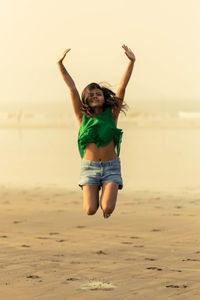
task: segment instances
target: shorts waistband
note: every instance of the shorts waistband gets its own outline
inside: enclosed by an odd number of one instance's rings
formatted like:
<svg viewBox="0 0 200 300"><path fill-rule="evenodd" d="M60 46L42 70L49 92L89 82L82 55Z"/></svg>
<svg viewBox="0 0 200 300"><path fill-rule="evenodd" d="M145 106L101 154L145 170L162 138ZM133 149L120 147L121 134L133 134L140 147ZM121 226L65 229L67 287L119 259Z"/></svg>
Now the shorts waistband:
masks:
<svg viewBox="0 0 200 300"><path fill-rule="evenodd" d="M87 165L96 166L111 166L119 162L120 162L120 158L118 156L118 158L113 160L107 161L93 161L82 159L82 163Z"/></svg>

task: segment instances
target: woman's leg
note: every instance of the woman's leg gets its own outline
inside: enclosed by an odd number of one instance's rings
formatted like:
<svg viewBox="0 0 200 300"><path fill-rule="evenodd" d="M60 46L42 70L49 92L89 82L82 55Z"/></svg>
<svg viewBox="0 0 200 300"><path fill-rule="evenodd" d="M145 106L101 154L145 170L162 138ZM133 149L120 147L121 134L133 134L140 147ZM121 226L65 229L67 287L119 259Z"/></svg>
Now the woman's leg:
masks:
<svg viewBox="0 0 200 300"><path fill-rule="evenodd" d="M83 205L84 209L88 215L92 215L95 214L99 206L99 186L97 185L83 185Z"/></svg>
<svg viewBox="0 0 200 300"><path fill-rule="evenodd" d="M100 201L101 209L102 207L104 217L107 218L110 216L113 211L115 207L117 198L118 190L118 184L111 182L105 182L103 183L102 184L102 192Z"/></svg>

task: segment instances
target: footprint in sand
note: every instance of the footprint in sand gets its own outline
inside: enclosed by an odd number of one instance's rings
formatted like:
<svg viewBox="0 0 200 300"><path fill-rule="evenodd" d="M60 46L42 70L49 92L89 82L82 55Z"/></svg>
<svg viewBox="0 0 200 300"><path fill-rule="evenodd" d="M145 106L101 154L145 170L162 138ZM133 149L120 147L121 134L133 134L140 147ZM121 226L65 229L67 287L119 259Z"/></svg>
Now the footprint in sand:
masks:
<svg viewBox="0 0 200 300"><path fill-rule="evenodd" d="M106 291L113 290L116 286L109 282L95 281L90 281L86 283L81 286L80 288L84 290L104 290Z"/></svg>
<svg viewBox="0 0 200 300"><path fill-rule="evenodd" d="M155 232L160 232L162 230L160 229L153 229L150 231Z"/></svg>
<svg viewBox="0 0 200 300"><path fill-rule="evenodd" d="M85 228L86 226L79 225L77 226L75 227L77 228Z"/></svg>
<svg viewBox="0 0 200 300"><path fill-rule="evenodd" d="M40 278L38 275L30 275L25 278L28 278L35 279Z"/></svg>
<svg viewBox="0 0 200 300"><path fill-rule="evenodd" d="M54 232L50 232L49 235L59 235L61 233Z"/></svg>
<svg viewBox="0 0 200 300"><path fill-rule="evenodd" d="M188 259L184 259L181 261L200 261L200 259L196 259L186 258Z"/></svg>
<svg viewBox="0 0 200 300"><path fill-rule="evenodd" d="M131 242L126 241L128 242L125 241L123 241L125 242L121 242L121 244L134 244Z"/></svg>
<svg viewBox="0 0 200 300"><path fill-rule="evenodd" d="M3 235L1 236L0 237L1 238L7 238L9 236Z"/></svg>
<svg viewBox="0 0 200 300"><path fill-rule="evenodd" d="M170 288L187 288L188 286L184 284L182 285L168 285L165 287Z"/></svg>
<svg viewBox="0 0 200 300"><path fill-rule="evenodd" d="M28 248L32 246L24 244L20 246L23 247Z"/></svg>
<svg viewBox="0 0 200 300"><path fill-rule="evenodd" d="M135 261L137 259L135 258L126 258L125 261Z"/></svg>
<svg viewBox="0 0 200 300"><path fill-rule="evenodd" d="M80 279L78 278L70 277L65 280L67 281L75 281Z"/></svg>
<svg viewBox="0 0 200 300"><path fill-rule="evenodd" d="M107 255L106 254L108 253L103 252L105 251L100 250L94 253L99 254Z"/></svg>
<svg viewBox="0 0 200 300"><path fill-rule="evenodd" d="M61 240L56 240L56 242L65 242L65 240L63 239L59 239Z"/></svg>
<svg viewBox="0 0 200 300"><path fill-rule="evenodd" d="M132 236L128 238L135 239L140 239L140 237L136 236Z"/></svg>
<svg viewBox="0 0 200 300"><path fill-rule="evenodd" d="M156 261L156 259L152 258L145 258L145 260L152 261Z"/></svg>
<svg viewBox="0 0 200 300"><path fill-rule="evenodd" d="M152 267L148 267L145 269L155 270L160 271L164 270L162 268Z"/></svg>

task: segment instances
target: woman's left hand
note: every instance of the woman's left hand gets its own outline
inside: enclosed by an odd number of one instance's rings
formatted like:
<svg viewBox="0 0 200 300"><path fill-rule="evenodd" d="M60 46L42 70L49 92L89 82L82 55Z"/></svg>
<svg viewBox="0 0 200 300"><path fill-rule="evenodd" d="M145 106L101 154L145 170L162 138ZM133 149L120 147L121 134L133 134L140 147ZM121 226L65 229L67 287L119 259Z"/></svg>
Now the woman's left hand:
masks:
<svg viewBox="0 0 200 300"><path fill-rule="evenodd" d="M134 54L130 48L129 48L124 44L123 43L122 47L125 51L125 53L130 60L134 62L136 59Z"/></svg>

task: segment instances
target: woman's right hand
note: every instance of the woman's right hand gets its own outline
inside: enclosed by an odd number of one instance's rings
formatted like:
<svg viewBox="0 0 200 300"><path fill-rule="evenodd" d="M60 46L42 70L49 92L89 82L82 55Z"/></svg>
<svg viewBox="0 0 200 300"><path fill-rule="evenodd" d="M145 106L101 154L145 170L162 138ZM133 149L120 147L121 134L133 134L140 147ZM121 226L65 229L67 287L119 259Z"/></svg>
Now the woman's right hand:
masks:
<svg viewBox="0 0 200 300"><path fill-rule="evenodd" d="M58 59L57 63L62 62L66 55L71 49L72 48L68 48L68 50L67 48L59 59Z"/></svg>

